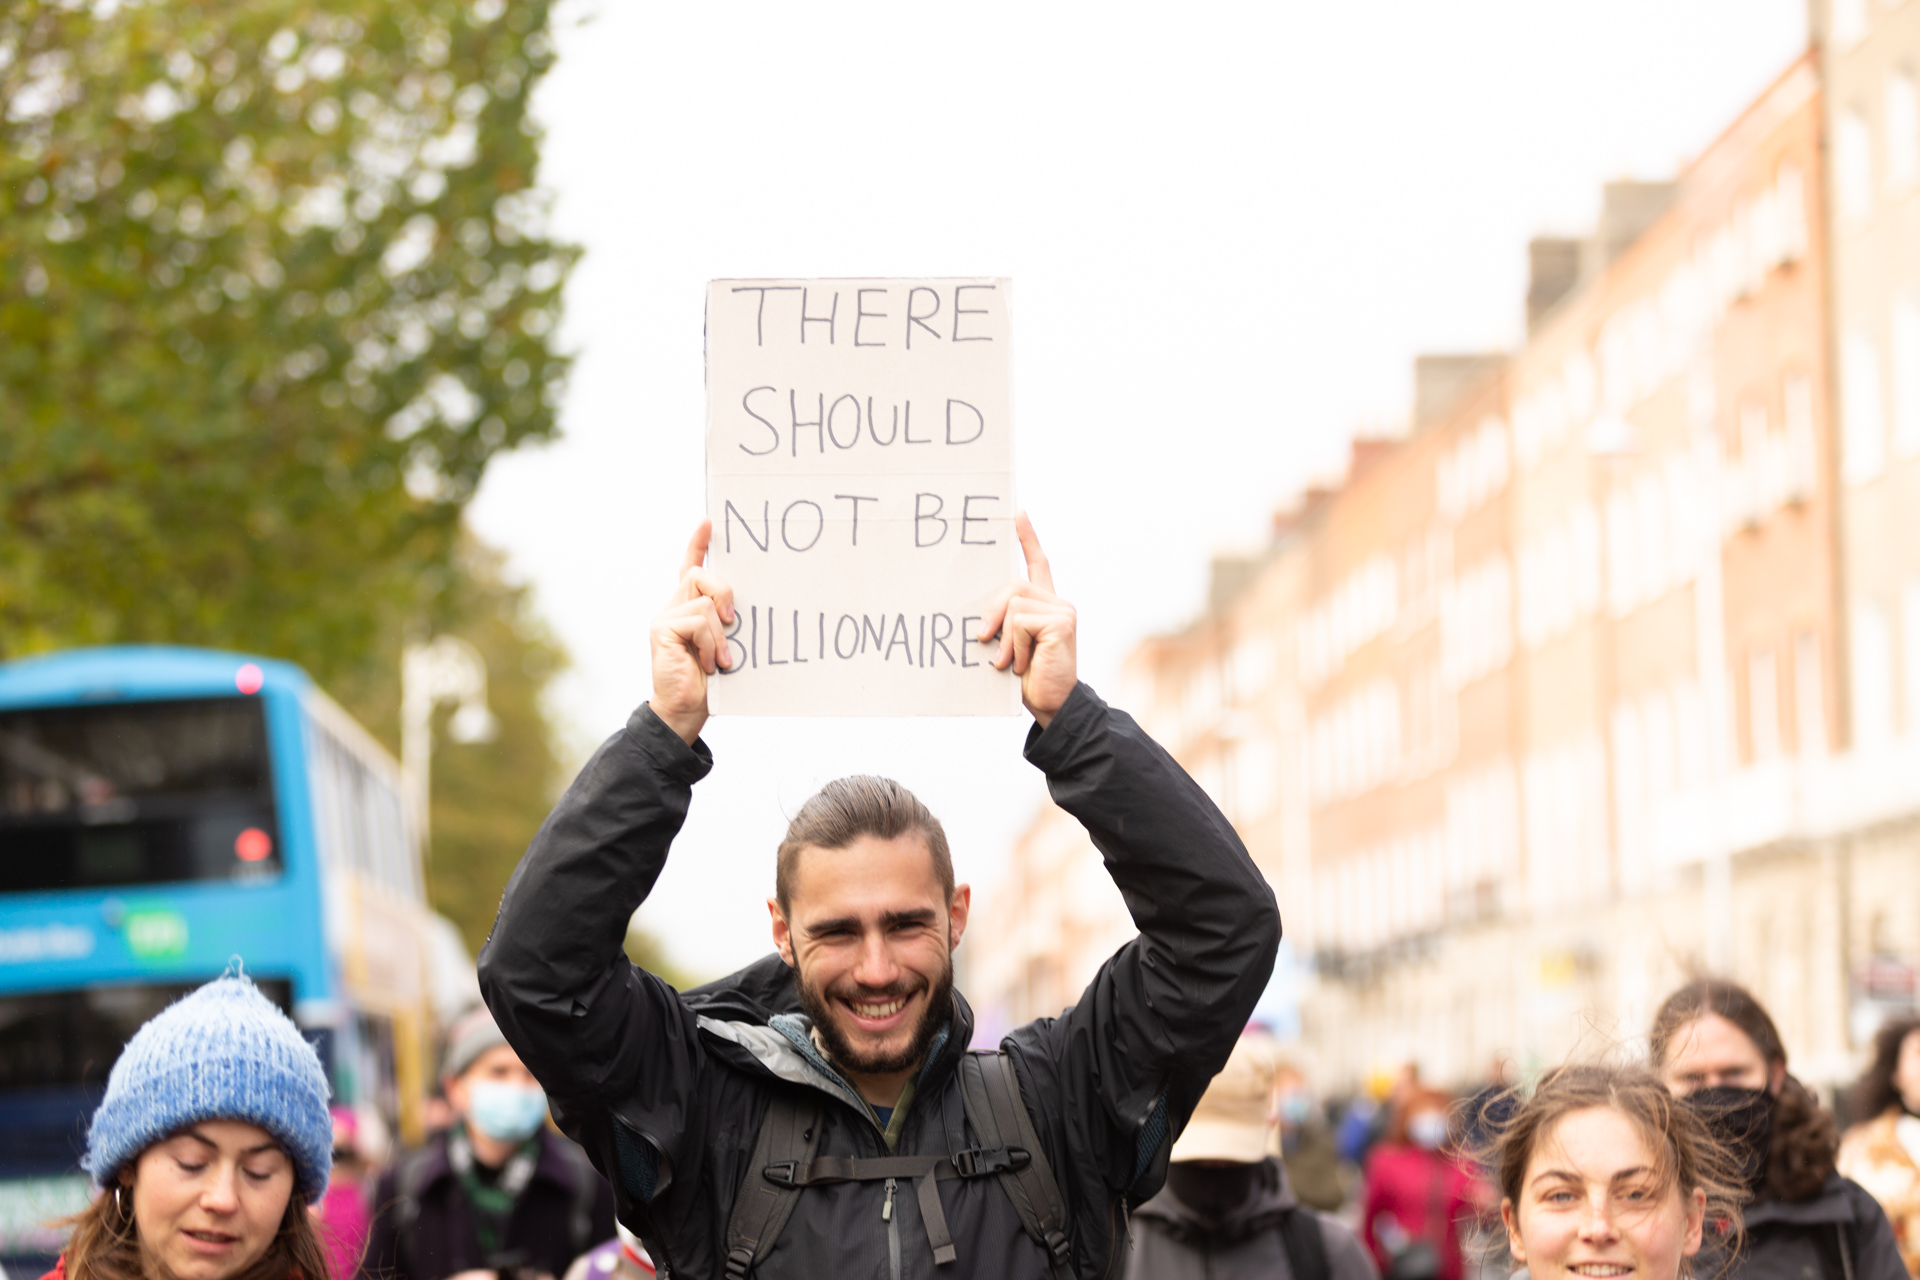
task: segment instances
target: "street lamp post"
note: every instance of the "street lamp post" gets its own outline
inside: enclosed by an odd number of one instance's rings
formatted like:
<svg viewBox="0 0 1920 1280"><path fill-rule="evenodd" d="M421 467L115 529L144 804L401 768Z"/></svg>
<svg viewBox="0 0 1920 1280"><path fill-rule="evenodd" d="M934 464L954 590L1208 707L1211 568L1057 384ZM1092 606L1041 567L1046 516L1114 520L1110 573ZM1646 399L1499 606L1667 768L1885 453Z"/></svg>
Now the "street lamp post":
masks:
<svg viewBox="0 0 1920 1280"><path fill-rule="evenodd" d="M441 635L426 643L408 644L403 655L402 682L402 767L422 847L429 850L430 774L432 747L432 715L438 704L457 703L447 729L454 741L464 744L491 741L499 727L487 704L487 673L484 659L473 645L453 635Z"/></svg>

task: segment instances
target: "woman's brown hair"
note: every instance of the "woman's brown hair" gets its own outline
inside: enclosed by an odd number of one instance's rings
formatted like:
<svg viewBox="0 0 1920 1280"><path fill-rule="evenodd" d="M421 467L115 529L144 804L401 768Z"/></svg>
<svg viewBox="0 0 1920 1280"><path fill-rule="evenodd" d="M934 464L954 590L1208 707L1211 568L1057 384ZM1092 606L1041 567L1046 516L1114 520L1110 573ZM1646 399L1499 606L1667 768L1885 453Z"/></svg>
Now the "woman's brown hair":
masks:
<svg viewBox="0 0 1920 1280"><path fill-rule="evenodd" d="M1529 1097L1507 1094L1513 1113L1499 1125L1484 1156L1503 1198L1517 1207L1521 1202L1527 1168L1540 1144L1566 1116L1579 1111L1599 1108L1615 1111L1635 1126L1655 1158L1657 1186L1677 1190L1683 1200L1698 1189L1706 1195L1706 1216L1716 1249L1738 1247L1741 1202L1746 1197L1739 1181L1737 1160L1714 1140L1703 1119L1672 1096L1657 1075L1646 1068L1577 1064L1554 1069L1541 1078ZM1482 1111L1486 1116L1498 1109L1490 1102Z"/></svg>
<svg viewBox="0 0 1920 1280"><path fill-rule="evenodd" d="M1759 1189L1767 1198L1792 1203L1816 1198L1834 1170L1838 1141L1833 1118L1806 1087L1788 1074L1774 1104L1773 1123L1764 1181ZM1684 1029L1705 1016L1716 1015L1730 1022L1749 1038L1769 1067L1787 1065L1786 1049L1775 1024L1759 1001L1745 988L1724 979L1704 978L1692 981L1672 993L1657 1011L1649 1044L1655 1067L1664 1068L1675 1038Z"/></svg>
<svg viewBox="0 0 1920 1280"><path fill-rule="evenodd" d="M1852 1117L1856 1123L1871 1120L1902 1105L1901 1093L1894 1081L1901 1049L1908 1036L1920 1030L1920 1019L1902 1018L1887 1022L1877 1031L1873 1059L1853 1091L1851 1102Z"/></svg>
<svg viewBox="0 0 1920 1280"><path fill-rule="evenodd" d="M148 1267L131 1210L132 1191L114 1181L86 1209L64 1221L72 1230L62 1255L66 1280L162 1280L162 1273ZM331 1276L326 1254L304 1197L297 1191L290 1198L278 1232L262 1257L233 1280L346 1280Z"/></svg>

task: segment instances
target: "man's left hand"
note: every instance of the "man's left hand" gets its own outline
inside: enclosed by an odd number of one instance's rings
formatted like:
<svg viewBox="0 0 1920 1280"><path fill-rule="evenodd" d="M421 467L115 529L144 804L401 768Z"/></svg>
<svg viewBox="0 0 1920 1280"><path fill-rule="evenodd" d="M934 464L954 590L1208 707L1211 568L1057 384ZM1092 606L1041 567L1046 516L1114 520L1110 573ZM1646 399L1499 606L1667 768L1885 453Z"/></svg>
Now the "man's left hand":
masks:
<svg viewBox="0 0 1920 1280"><path fill-rule="evenodd" d="M1050 567L1025 512L1016 515L1015 527L1027 562L1028 582L1011 584L997 598L984 617L978 637L984 643L999 634L1002 640L993 664L997 670L1011 670L1020 677L1023 703L1044 730L1077 684L1076 615L1074 607L1054 593Z"/></svg>

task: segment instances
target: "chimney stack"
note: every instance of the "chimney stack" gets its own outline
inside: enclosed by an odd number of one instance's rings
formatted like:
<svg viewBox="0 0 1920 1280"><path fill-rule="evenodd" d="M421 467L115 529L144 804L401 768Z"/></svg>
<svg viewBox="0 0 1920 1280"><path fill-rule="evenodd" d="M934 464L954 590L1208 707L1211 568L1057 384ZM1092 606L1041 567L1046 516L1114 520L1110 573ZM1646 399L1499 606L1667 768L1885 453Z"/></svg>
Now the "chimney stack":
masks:
<svg viewBox="0 0 1920 1280"><path fill-rule="evenodd" d="M1618 181L1604 184L1602 209L1592 242L1592 256L1587 269L1595 273L1604 269L1637 240L1669 206L1678 186L1672 182Z"/></svg>
<svg viewBox="0 0 1920 1280"><path fill-rule="evenodd" d="M1447 414L1484 381L1498 373L1507 363L1508 358L1503 352L1459 355L1422 355L1415 358L1414 432L1418 432Z"/></svg>
<svg viewBox="0 0 1920 1280"><path fill-rule="evenodd" d="M1584 242L1576 239L1541 237L1529 242L1529 285L1526 300L1526 326L1528 337L1532 337L1562 299L1574 291L1581 279Z"/></svg>

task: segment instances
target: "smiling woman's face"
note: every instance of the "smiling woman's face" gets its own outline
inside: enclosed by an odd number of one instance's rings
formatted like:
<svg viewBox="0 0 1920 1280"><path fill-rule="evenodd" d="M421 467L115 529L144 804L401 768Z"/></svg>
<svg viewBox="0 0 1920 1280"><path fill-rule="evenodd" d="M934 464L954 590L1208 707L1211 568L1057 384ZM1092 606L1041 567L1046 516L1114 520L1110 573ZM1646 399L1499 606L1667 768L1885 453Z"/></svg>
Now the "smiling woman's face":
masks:
<svg viewBox="0 0 1920 1280"><path fill-rule="evenodd" d="M1529 1269L1532 1280L1676 1280L1684 1258L1697 1252L1701 1244L1706 1194L1697 1188L1686 1196L1660 1166L1636 1123L1612 1108L1594 1107L1568 1113L1538 1138L1521 1184L1519 1202L1505 1200L1501 1209L1514 1258Z"/></svg>
<svg viewBox="0 0 1920 1280"><path fill-rule="evenodd" d="M143 1151L132 1168L131 1201L143 1253L173 1280L229 1280L257 1262L272 1243L285 1216L294 1188L294 1166L276 1141L262 1128L242 1121L207 1121L195 1125Z"/></svg>

